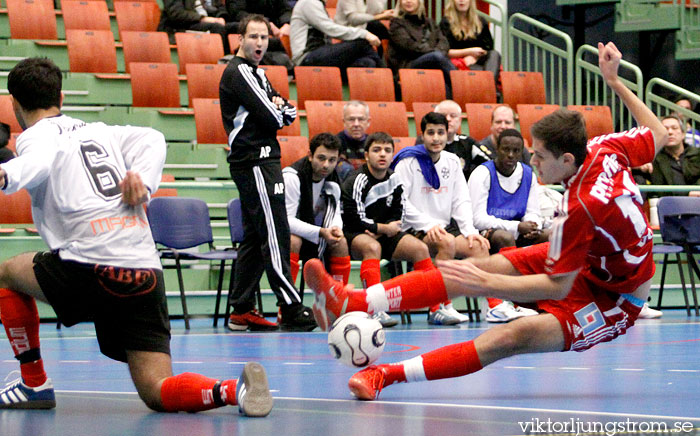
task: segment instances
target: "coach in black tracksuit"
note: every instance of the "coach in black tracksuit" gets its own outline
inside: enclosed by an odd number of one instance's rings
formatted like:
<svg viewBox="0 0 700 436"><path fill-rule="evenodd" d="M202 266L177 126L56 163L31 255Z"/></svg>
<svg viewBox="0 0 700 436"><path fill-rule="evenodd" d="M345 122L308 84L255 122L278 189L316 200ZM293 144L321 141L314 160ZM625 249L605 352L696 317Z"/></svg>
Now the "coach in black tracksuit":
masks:
<svg viewBox="0 0 700 436"><path fill-rule="evenodd" d="M263 70L257 67L267 48L269 24L262 15L249 15L241 23L241 45L238 53L229 63L223 74L220 84L220 100L223 123L228 136L230 173L238 189L243 214L244 240L241 244L235 273L233 301L234 314L240 322L248 322L252 330L257 322L253 315L246 318L245 314L258 315L254 310L254 298L264 268L281 310L281 327L294 330L312 330L316 325L311 311L302 305L299 293L291 281L289 266L290 235L285 206L284 185L280 164L280 147L276 137L277 130L292 123L296 117L296 108L283 99L270 85Z"/></svg>

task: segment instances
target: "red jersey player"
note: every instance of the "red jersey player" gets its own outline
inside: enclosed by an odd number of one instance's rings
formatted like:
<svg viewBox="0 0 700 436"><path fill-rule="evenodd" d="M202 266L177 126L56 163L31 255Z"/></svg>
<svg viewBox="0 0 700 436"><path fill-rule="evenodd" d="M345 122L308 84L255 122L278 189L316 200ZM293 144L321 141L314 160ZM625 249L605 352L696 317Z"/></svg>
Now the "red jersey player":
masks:
<svg viewBox="0 0 700 436"><path fill-rule="evenodd" d="M652 233L641 209L642 199L631 175L631 168L651 161L666 142L667 132L655 116L620 80L617 75L621 54L613 43L599 44L599 64L603 78L631 112L640 127L625 132L597 137L587 143L585 126L579 113L562 109L542 119L532 129L534 155L531 162L544 183L562 183L566 190L548 243L506 251L488 258L438 262L438 270L413 272L363 290L353 290L333 281L317 262L307 262L304 275L316 295L314 311L322 328L343 312L357 310L371 312L425 307L448 298L483 296L515 301L529 305L540 312L538 316L527 317L490 329L472 341L447 346L396 364L373 366L357 373L349 381L350 390L360 399L373 400L384 387L394 383L430 380L466 375L503 358L519 354L573 350L582 351L623 334L633 325L648 295L654 268L651 252Z"/></svg>

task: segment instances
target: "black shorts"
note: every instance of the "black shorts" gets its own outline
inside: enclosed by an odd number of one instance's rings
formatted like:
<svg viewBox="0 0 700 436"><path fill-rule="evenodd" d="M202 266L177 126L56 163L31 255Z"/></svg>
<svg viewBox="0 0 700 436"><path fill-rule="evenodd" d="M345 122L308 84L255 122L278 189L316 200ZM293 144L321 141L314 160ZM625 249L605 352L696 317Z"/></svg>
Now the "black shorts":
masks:
<svg viewBox="0 0 700 436"><path fill-rule="evenodd" d="M62 260L57 253L39 252L34 257L34 270L38 283L58 317L59 321L68 327L83 321L93 321L101 352L108 357L126 363L126 350L162 352L170 355L170 326L162 271L157 269L124 268Z"/></svg>
<svg viewBox="0 0 700 436"><path fill-rule="evenodd" d="M400 241L403 237L409 234L405 232L399 232L391 238L385 235L381 235L376 241L380 243L381 249L381 259L392 260L394 252ZM351 249L354 238L365 233L355 233L345 232L344 234L346 239L348 243L348 247Z"/></svg>
<svg viewBox="0 0 700 436"><path fill-rule="evenodd" d="M446 232L456 237L462 235L462 234L457 224L454 220L450 220L452 221L445 227ZM412 229L412 228L407 230L407 234L408 233L414 236L422 241L425 237L427 233L423 231Z"/></svg>

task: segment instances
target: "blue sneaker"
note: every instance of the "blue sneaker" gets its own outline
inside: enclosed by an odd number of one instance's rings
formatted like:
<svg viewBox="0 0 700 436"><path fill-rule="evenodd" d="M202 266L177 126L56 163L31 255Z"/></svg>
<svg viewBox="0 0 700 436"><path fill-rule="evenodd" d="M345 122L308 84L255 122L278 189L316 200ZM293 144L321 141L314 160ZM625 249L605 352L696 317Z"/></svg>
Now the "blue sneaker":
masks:
<svg viewBox="0 0 700 436"><path fill-rule="evenodd" d="M256 362L247 362L237 384L237 400L239 407L239 412L245 416L256 417L263 417L269 414L273 406L273 399L270 393L266 374L263 366Z"/></svg>
<svg viewBox="0 0 700 436"><path fill-rule="evenodd" d="M56 404L54 391L51 379L49 379L41 386L32 388L25 385L20 377L18 379L8 384L4 389L0 390L0 409L50 409L55 408Z"/></svg>

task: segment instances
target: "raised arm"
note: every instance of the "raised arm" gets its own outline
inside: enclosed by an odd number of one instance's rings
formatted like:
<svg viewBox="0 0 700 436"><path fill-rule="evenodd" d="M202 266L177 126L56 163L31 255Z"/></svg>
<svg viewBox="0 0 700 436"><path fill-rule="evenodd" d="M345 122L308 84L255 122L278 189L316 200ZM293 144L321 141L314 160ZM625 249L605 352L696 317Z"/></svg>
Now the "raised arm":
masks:
<svg viewBox="0 0 700 436"><path fill-rule="evenodd" d="M667 142L667 131L653 112L628 88L623 84L618 75L619 66L622 55L614 43L610 42L605 45L598 43L599 57L599 65L603 78L608 85L620 98L640 126L646 126L653 132L656 152L657 154Z"/></svg>

